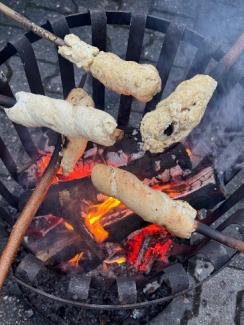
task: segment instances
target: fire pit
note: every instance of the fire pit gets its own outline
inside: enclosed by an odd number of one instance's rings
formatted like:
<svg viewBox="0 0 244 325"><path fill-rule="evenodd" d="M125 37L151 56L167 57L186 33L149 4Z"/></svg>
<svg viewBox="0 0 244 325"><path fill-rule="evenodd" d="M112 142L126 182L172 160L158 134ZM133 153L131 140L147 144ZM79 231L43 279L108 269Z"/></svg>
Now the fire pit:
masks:
<svg viewBox="0 0 244 325"><path fill-rule="evenodd" d="M241 239L243 230L243 211L238 211L226 219L222 218L242 197L244 193L243 184L227 197L225 187L237 173L244 174L236 168L221 178L209 156L202 154L200 158L195 155L194 150L199 127L184 144L178 143L161 154L151 154L143 151L138 130L129 127L132 101L131 97L121 96L118 113L118 126L126 131L123 140L112 147L107 148L91 145L70 175L66 177L59 171L55 180L27 233L22 249L13 267L15 279L32 304L40 311L52 310L56 317L64 317L76 318L80 307L103 310L132 309L165 303L174 297L195 288L224 268L238 252L217 242L196 236L189 240L181 240L174 237L161 227L145 223L117 200L97 193L90 180L91 169L97 161L123 168L131 172L155 189L166 193L174 199L182 198L190 203L194 208L206 210L201 221L208 225L216 225L218 230L233 237ZM202 125L214 115L216 104L224 93L226 97L241 79L240 71L236 72L234 65L241 52L238 43L226 54L195 32L177 24L151 16L133 15L127 12L109 12L93 11L64 17L54 22L50 22L42 26L63 38L73 28L91 25L92 33L92 43L102 50L106 50L106 25L130 25L126 56L127 60L139 61L142 47L145 28L166 34L157 64L163 86L162 91L145 106L144 113L152 110L161 97L165 95L165 86L170 74L172 65L181 42L191 44L196 50L196 55L186 75L186 79L198 73L204 73L211 59L217 61L215 67L207 73L216 79L219 85L216 93L210 104ZM50 152L43 152L48 134L48 146L56 144L57 135L52 132L44 130L44 136L36 143L26 128L14 125L24 149L31 160L24 169L15 162L3 140L0 143L2 160L8 171L10 176L22 189L18 196L11 193L4 184L0 182L0 193L9 205L8 209L1 207L1 217L11 226L14 222L36 183L43 173L51 157ZM0 64L4 63L15 54L19 54L31 92L44 95L44 91L32 44L40 39L30 31L18 41L7 45L0 53ZM64 98L75 86L73 65L59 56L59 64ZM101 109L105 108L105 88L97 80L93 80L93 98L97 107ZM0 83L0 91L2 95L14 97L6 77L2 76ZM82 78L80 86L84 85L86 78Z"/></svg>

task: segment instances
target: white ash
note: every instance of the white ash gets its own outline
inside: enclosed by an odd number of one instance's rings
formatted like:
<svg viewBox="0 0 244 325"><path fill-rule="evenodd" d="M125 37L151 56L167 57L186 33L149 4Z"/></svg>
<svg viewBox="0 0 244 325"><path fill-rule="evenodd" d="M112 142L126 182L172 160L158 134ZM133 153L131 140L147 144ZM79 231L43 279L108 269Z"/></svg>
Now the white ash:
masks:
<svg viewBox="0 0 244 325"><path fill-rule="evenodd" d="M126 166L129 160L128 154L127 156L122 150L120 150L116 152L107 152L106 157L107 163L112 165L119 166Z"/></svg>
<svg viewBox="0 0 244 325"><path fill-rule="evenodd" d="M85 159L88 158L95 157L98 151L98 147L94 144L94 147L90 149L86 150L83 156Z"/></svg>
<svg viewBox="0 0 244 325"><path fill-rule="evenodd" d="M198 258L196 261L194 273L194 277L199 281L202 281L208 277L214 271L214 267L213 264L208 261L206 261L203 259Z"/></svg>

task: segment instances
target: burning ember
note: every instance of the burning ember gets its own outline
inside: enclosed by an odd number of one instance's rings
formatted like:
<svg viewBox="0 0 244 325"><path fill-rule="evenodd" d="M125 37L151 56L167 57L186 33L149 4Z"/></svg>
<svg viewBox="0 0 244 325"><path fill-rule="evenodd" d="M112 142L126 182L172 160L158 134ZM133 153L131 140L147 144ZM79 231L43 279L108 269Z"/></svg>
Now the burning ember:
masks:
<svg viewBox="0 0 244 325"><path fill-rule="evenodd" d="M65 176L63 174L61 167L59 169L52 183L55 184L59 182L66 181L74 180L76 179L80 179L91 175L91 171L95 163L96 162L89 162L83 163L82 159L76 165L75 167L69 175ZM40 178L48 165L49 162L51 158L51 153L48 153L44 155L38 160L36 167L37 168L36 173L36 178Z"/></svg>
<svg viewBox="0 0 244 325"><path fill-rule="evenodd" d="M64 222L64 224L65 228L69 231L74 231L74 227L70 224L68 222Z"/></svg>
<svg viewBox="0 0 244 325"><path fill-rule="evenodd" d="M125 263L127 260L125 256L120 256L122 257L118 257L111 259L106 259L104 262L104 263L109 264L115 264L113 263L121 264Z"/></svg>
<svg viewBox="0 0 244 325"><path fill-rule="evenodd" d="M138 271L148 273L151 269L152 265L155 261L159 261L163 263L168 263L168 255L170 251L172 243L172 239L169 238L169 233L162 227L155 225L150 225L138 231L137 231L130 235L127 243L128 251L128 262L134 266Z"/></svg>
<svg viewBox="0 0 244 325"><path fill-rule="evenodd" d="M79 252L81 253L77 254L68 261L68 264L77 268L79 266L79 262L84 255L84 252Z"/></svg>

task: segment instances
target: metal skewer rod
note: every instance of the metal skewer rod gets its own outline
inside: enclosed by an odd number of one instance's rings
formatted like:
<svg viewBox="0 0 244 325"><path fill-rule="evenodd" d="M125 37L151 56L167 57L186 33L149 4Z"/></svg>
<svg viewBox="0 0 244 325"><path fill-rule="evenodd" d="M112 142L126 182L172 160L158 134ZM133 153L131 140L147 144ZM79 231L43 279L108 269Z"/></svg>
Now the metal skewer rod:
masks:
<svg viewBox="0 0 244 325"><path fill-rule="evenodd" d="M225 235L219 231L218 231L214 229L209 226L199 222L197 222L197 226L196 231L197 232L204 235L225 245L229 247L239 251L243 253L244 251L244 241L239 240L235 238Z"/></svg>
<svg viewBox="0 0 244 325"><path fill-rule="evenodd" d="M54 43L58 46L62 46L66 44L65 43L64 40L52 33L39 26L24 16L7 6L1 2L0 3L0 12L11 18L25 28L25 29L30 30L42 38L44 38Z"/></svg>
<svg viewBox="0 0 244 325"><path fill-rule="evenodd" d="M3 106L5 108L10 108L15 105L16 102L15 98L14 98L0 94L0 106Z"/></svg>

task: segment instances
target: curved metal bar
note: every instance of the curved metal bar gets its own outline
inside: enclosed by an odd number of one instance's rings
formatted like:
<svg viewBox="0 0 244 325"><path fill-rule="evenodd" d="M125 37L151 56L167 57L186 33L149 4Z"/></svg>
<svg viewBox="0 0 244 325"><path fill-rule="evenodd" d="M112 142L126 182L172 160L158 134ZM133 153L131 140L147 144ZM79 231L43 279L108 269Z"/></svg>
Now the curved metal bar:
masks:
<svg viewBox="0 0 244 325"><path fill-rule="evenodd" d="M106 11L107 19L107 24L118 25L129 25L130 21L131 13L123 11ZM185 41L188 42L198 48L203 42L205 45L205 47L215 47L214 43L209 40L205 39L202 35L190 29L185 29ZM86 26L91 24L90 16L89 11L85 13L80 13L67 16L66 15L66 19L70 28ZM147 15L146 28L149 29L160 32L165 33L170 22L170 21L160 18L153 16ZM13 55L16 54L16 50L7 45L0 53L0 65L7 60ZM30 31L24 35L29 39L32 44L42 38L38 36ZM214 59L218 61L222 58L225 53L221 48L217 48L219 49L214 53ZM50 31L50 25L47 23L40 26Z"/></svg>
<svg viewBox="0 0 244 325"><path fill-rule="evenodd" d="M14 222L14 220L13 216L8 213L3 207L0 207L0 216L8 225L13 226Z"/></svg>
<svg viewBox="0 0 244 325"><path fill-rule="evenodd" d="M162 84L162 88L160 92L154 96L152 100L146 104L144 113L148 112L155 108L156 105L160 100L164 90L171 70L180 42L183 37L185 30L185 25L177 24L173 22L169 24L167 31L161 50L157 64L157 68L159 72L161 78Z"/></svg>
<svg viewBox="0 0 244 325"><path fill-rule="evenodd" d="M92 45L97 47L102 51L106 51L107 33L107 19L105 11L97 10L90 10L90 15L92 31ZM92 78L93 96L92 96L95 103L95 107L96 107L103 110L105 109L105 88L103 84L95 78Z"/></svg>
<svg viewBox="0 0 244 325"><path fill-rule="evenodd" d="M30 285L13 275L13 279L20 285L40 295L49 299L69 305L80 307L85 309L106 310L113 310L130 309L141 308L166 302L172 299L187 293L197 288L223 270L229 263L229 261L216 271L212 273L209 277L198 283L176 294L173 294L166 297L160 298L150 301L143 302L130 304L118 305L102 305L85 303L69 299L62 298L52 294L45 292L44 290L38 289ZM239 254L237 253L233 257Z"/></svg>
<svg viewBox="0 0 244 325"><path fill-rule="evenodd" d="M71 90L75 87L75 81L73 64L68 61L58 54L59 67L60 71L61 78L63 90L63 94L64 98L66 98ZM67 21L62 15L58 20L52 21L49 20L48 22L50 25L50 29L57 35L63 39L65 35L70 33L69 28Z"/></svg>
<svg viewBox="0 0 244 325"><path fill-rule="evenodd" d="M205 48L214 48L217 50L213 51L213 58L217 61L221 60L224 57L225 53L220 46L216 46L212 41L208 40L198 33L190 29L186 29L184 41L189 43L198 48L202 46ZM106 11L107 21L108 24L121 25L129 25L131 16L130 12L120 11ZM86 26L91 24L90 16L89 12L85 12L67 16L66 19L69 26L71 28ZM169 21L161 18L148 15L146 23L146 28L156 31L160 32L165 33L170 23ZM0 65L10 58L12 55L16 54L16 49L14 49L8 44L0 53ZM30 31L24 35L29 39L31 43L35 42L41 38L37 35ZM47 23L41 26L50 32L50 25ZM239 80L242 87L244 87L244 77ZM231 67L229 64L229 68Z"/></svg>
<svg viewBox="0 0 244 325"><path fill-rule="evenodd" d="M244 190L244 184L243 184L233 193L220 205L213 211L209 213L209 214L203 221L203 223L209 225L216 221L221 215L223 215L229 210L238 202L243 198Z"/></svg>
<svg viewBox="0 0 244 325"><path fill-rule="evenodd" d="M37 156L36 155L37 150L33 142L30 134L28 130L28 129L21 125L14 123L12 123L17 133L25 151L29 156L33 158ZM14 105L16 101L14 97L14 95L11 89L7 79L2 71L1 70L0 81L0 93L3 95L0 95L2 100L2 105L8 107L10 107ZM10 44L8 45L12 47L10 48L15 48Z"/></svg>
<svg viewBox="0 0 244 325"><path fill-rule="evenodd" d="M7 147L4 143L1 137L0 138L0 157L2 160L9 173L14 180L17 181L17 166L9 151Z"/></svg>
<svg viewBox="0 0 244 325"><path fill-rule="evenodd" d="M0 194L9 204L15 208L19 207L18 206L18 197L14 196L6 187L1 181L0 183Z"/></svg>
<svg viewBox="0 0 244 325"><path fill-rule="evenodd" d="M206 47L203 45L199 47L192 63L190 67L186 76L186 79L190 79L191 78L195 75L200 73L204 73L207 66L209 62L213 56L213 52L214 50L208 47Z"/></svg>
<svg viewBox="0 0 244 325"><path fill-rule="evenodd" d="M146 21L147 16L140 13L136 14L132 14L131 19L129 35L128 43L127 45L126 60L139 62L141 54L143 43L145 29ZM132 100L132 96L126 96L122 95L120 98L120 102L118 116L118 126L121 128L125 128L128 124L130 116Z"/></svg>
<svg viewBox="0 0 244 325"><path fill-rule="evenodd" d="M44 95L44 89L42 83L41 77L35 54L32 46L29 40L24 36L22 38L17 41L12 43L13 42L9 43L14 47L15 47L21 59L26 76L30 89L32 93Z"/></svg>

